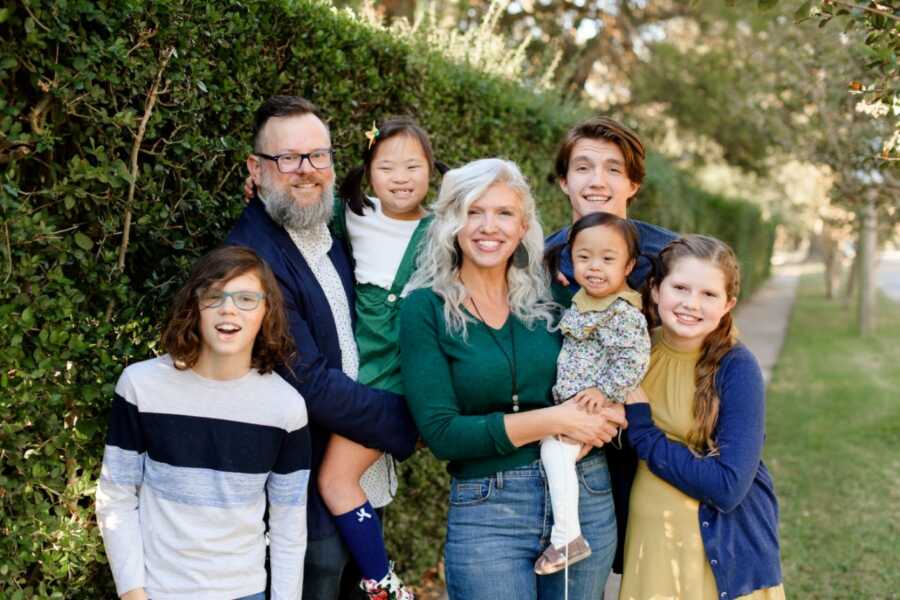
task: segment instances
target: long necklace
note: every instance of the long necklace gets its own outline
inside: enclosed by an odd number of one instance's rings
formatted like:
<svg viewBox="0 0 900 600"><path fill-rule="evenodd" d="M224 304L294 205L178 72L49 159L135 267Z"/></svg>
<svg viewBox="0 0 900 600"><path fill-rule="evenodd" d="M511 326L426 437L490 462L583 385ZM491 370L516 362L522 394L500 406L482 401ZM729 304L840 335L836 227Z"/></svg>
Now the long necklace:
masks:
<svg viewBox="0 0 900 600"><path fill-rule="evenodd" d="M511 396L513 412L519 412L519 397L517 391L517 377L516 373L517 369L514 332L515 328L514 322L510 322L511 354L508 353L495 334L492 327L486 321L482 315L472 295L469 297L477 315L484 324L491 338L500 350L507 362L508 367L510 371L512 386L512 394Z"/></svg>

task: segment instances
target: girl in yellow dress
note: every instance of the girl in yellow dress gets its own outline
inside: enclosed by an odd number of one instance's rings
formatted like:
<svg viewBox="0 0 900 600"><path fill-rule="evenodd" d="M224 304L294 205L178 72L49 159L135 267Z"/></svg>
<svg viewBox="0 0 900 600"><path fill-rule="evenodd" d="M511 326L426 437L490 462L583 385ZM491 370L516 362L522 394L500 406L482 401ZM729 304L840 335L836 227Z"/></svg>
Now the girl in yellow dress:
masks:
<svg viewBox="0 0 900 600"><path fill-rule="evenodd" d="M650 367L642 386L628 397L628 439L641 459L632 489L625 547L624 572L619 600L784 599L778 536L778 509L771 478L761 458L765 434L765 388L760 369L752 353L736 339L731 313L739 293L740 275L735 255L727 245L711 237L692 235L671 242L662 250L648 285L645 305L650 309L650 322L662 322L653 333Z"/></svg>

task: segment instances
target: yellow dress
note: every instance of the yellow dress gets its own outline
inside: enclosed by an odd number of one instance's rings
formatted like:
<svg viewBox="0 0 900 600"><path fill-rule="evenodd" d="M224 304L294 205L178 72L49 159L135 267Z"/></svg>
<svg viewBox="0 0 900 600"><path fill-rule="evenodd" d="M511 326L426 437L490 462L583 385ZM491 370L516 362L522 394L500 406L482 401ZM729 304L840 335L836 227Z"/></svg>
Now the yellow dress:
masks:
<svg viewBox="0 0 900 600"><path fill-rule="evenodd" d="M642 459L639 463L630 498L629 517L624 550L624 570L619 600L703 600L719 598L715 580L706 556L700 533L698 513L699 502L652 473ZM694 368L700 352L680 352L664 342L658 329L654 334L649 371L642 384L650 402L653 421L670 439L684 443L691 426L695 390ZM785 598L782 584L741 596L739 600L781 600Z"/></svg>

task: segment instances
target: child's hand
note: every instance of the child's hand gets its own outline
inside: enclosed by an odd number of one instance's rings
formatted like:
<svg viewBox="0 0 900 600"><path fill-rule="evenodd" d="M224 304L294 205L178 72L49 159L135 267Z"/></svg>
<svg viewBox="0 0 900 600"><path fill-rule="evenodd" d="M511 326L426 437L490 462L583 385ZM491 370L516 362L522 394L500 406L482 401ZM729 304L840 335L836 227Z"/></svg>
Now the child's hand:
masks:
<svg viewBox="0 0 900 600"><path fill-rule="evenodd" d="M573 399L578 405L591 414L598 414L600 411L608 402L604 394L597 387L593 387L583 390L575 395Z"/></svg>
<svg viewBox="0 0 900 600"><path fill-rule="evenodd" d="M562 286L567 287L568 287L570 283L566 276L560 271L556 273L556 279Z"/></svg>
<svg viewBox="0 0 900 600"><path fill-rule="evenodd" d="M649 403L649 399L643 389L639 386L633 390L627 395L626 400L626 404L634 404Z"/></svg>
<svg viewBox="0 0 900 600"><path fill-rule="evenodd" d="M245 180L245 184L243 190L243 199L246 205L252 199L255 193L255 185L250 175Z"/></svg>

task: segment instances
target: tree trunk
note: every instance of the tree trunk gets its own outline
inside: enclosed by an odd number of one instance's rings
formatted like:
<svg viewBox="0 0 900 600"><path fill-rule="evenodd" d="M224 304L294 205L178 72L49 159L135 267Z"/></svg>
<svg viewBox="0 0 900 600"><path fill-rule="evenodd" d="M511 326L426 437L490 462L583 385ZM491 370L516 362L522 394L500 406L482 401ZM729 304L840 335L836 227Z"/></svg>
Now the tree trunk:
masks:
<svg viewBox="0 0 900 600"><path fill-rule="evenodd" d="M830 300L834 298L837 287L840 277L840 260L838 243L832 230L829 226L825 225L820 236L823 255L825 282L825 288L826 298Z"/></svg>
<svg viewBox="0 0 900 600"><path fill-rule="evenodd" d="M877 250L875 195L871 190L866 197L866 202L861 212L861 223L858 250L861 254L859 266L859 294L858 321L860 333L865 336L874 332L875 320L875 257Z"/></svg>
<svg viewBox="0 0 900 600"><path fill-rule="evenodd" d="M859 276L860 260L861 255L857 247L857 251L854 255L849 273L844 296L844 306L849 306L854 296Z"/></svg>

